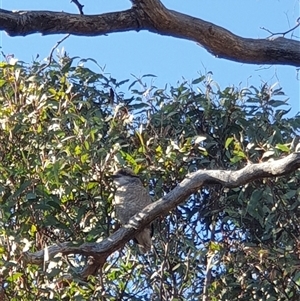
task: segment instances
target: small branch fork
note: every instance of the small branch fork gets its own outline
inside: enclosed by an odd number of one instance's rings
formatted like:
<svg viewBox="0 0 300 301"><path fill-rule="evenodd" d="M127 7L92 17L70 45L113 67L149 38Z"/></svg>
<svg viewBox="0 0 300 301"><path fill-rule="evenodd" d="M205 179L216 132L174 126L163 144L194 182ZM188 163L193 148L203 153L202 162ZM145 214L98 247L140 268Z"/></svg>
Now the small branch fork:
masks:
<svg viewBox="0 0 300 301"><path fill-rule="evenodd" d="M269 39L275 36L280 35L283 37L289 33L292 32L300 26L300 16L296 21L297 24L295 26L288 30L284 32L273 33L273 32L265 28L266 27L262 27L260 28L266 31L272 35L269 38Z"/></svg>
<svg viewBox="0 0 300 301"><path fill-rule="evenodd" d="M77 7L78 9L80 14L83 15L84 15L83 10L84 5L80 4L81 3L77 0L71 0L71 3L74 3Z"/></svg>

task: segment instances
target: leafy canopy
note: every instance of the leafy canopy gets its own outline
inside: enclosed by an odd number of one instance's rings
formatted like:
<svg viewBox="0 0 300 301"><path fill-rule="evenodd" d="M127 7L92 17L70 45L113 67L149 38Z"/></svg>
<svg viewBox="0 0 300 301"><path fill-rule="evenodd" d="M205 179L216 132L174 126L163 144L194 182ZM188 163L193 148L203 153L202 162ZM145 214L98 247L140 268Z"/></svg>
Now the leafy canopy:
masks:
<svg viewBox="0 0 300 301"><path fill-rule="evenodd" d="M212 79L210 74L202 76L190 83L184 82L175 87L160 89L146 84L150 74L129 84L130 93L120 91L128 81L118 81L103 72L98 73L85 66L88 60L82 60L75 64L76 59L62 56L48 66L35 62L29 66L21 62L11 65L2 61L0 68L0 240L0 268L3 294L10 300L151 300L198 300L204 292L213 300L296 300L300 285L299 260L299 173L280 178L261 180L230 190L217 185L206 186L169 214L156 221L154 239L155 253L141 257L132 243L110 256L100 273L82 280L78 275L89 260L83 256L71 255L66 258L57 257L41 266L26 262L21 255L25 251L35 252L55 243L70 241L78 243L100 241L115 231L118 226L112 208L113 188L109 176L117 166L127 165L141 175L154 200L168 193L190 172L200 169L236 170L248 164L260 162L286 155L293 151L293 140L299 132L300 116L287 117L290 110L282 90L266 84L261 87L238 88L228 87L222 90Z"/></svg>

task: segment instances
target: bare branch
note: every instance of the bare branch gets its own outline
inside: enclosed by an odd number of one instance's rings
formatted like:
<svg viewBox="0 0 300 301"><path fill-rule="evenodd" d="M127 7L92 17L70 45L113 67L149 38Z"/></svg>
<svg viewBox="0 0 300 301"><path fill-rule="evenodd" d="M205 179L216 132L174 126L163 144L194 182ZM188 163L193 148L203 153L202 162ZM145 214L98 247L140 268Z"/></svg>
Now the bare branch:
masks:
<svg viewBox="0 0 300 301"><path fill-rule="evenodd" d="M240 37L221 27L209 22L168 9L158 0L132 0L133 5L131 9L120 12L109 13L98 15L79 15L60 12L40 11L14 11L0 10L0 30L5 30L10 36L24 36L38 32L44 35L53 34L69 34L83 36L97 36L117 32L148 30L148 31L162 35L175 37L196 42L212 54L217 57L250 64L278 64L285 65L300 66L300 42L295 40L279 37L275 39L253 39Z"/></svg>

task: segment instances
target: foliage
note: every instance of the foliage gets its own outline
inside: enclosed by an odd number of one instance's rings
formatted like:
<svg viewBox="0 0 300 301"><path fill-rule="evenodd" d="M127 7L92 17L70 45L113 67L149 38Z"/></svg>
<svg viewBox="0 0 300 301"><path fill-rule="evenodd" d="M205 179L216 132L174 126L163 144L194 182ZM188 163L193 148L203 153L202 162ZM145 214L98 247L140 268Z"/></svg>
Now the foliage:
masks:
<svg viewBox="0 0 300 301"><path fill-rule="evenodd" d="M280 178L256 181L235 189L225 189L219 185L205 186L167 216L161 216L155 223L154 253L146 256L139 255L135 245L130 242L124 249L112 254L100 273L87 279L79 279L78 274L89 259L82 256L57 257L49 263L46 258L43 266L26 263L21 255L25 251L38 251L52 244L67 241L79 242L98 241L110 235L118 227L112 209L113 188L109 176L117 166L128 165L140 174L154 199L158 199L170 191L190 172L200 169L218 169L235 170L249 164L277 158L293 151L293 139L299 134L300 116L287 117L289 111L282 91L266 84L259 88L252 87L241 89L229 86L223 90L207 74L190 83L184 82L169 90L146 86L144 82L150 74L130 84L131 98L118 90L128 81L118 81L102 72L97 73L86 67L84 59L75 66L75 60L64 55L47 67L35 62L30 67L21 62L13 65L1 62L0 97L0 205L1 223L0 272L3 290L7 300L198 300L205 295L212 300L298 300L300 280L299 265L299 173ZM72 277L66 286L66 274Z"/></svg>

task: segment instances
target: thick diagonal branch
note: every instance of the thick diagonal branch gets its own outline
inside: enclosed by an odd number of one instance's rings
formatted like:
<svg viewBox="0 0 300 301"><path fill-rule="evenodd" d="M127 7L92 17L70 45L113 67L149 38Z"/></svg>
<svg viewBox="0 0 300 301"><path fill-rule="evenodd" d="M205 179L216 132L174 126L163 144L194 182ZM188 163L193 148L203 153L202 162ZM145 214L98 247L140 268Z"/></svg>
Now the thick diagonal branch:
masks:
<svg viewBox="0 0 300 301"><path fill-rule="evenodd" d="M80 254L88 256L92 256L95 260L95 264L102 264L110 254L124 246L126 242L136 235L136 233L158 217L167 215L169 211L173 209L178 205L183 202L192 194L198 191L203 185L220 184L229 188L237 187L261 178L277 177L289 174L296 170L300 167L300 153L293 153L285 158L274 161L248 165L242 169L237 171L213 170L200 170L194 173L190 174L168 194L159 200L146 207L143 211L133 217L128 224L121 228L105 240L99 243L85 243L81 245L73 245L69 243L64 243L60 245L51 246L47 250L47 257L51 258L60 253L64 255L75 254ZM43 263L45 251L43 250L37 252L24 254L27 261L38 264Z"/></svg>

